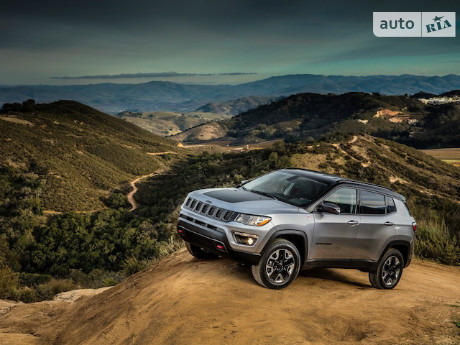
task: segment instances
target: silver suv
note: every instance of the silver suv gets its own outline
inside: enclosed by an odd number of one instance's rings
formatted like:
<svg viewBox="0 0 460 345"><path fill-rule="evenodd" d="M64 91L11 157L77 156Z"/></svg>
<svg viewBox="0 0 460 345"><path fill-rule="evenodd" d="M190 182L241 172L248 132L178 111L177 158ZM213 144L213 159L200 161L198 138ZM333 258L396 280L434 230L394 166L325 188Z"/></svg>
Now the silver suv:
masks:
<svg viewBox="0 0 460 345"><path fill-rule="evenodd" d="M198 259L211 259L220 256L232 258L252 265L252 274L258 283L266 288L281 289L292 283L301 268L316 267L355 268L368 273L371 285L379 289L392 289L398 284L404 268L410 264L414 245L416 224L408 209L403 196L383 187L318 172L300 169L282 169L249 181L243 181L239 187L198 190L190 193L183 204L178 222L177 231L184 241L189 252Z"/></svg>

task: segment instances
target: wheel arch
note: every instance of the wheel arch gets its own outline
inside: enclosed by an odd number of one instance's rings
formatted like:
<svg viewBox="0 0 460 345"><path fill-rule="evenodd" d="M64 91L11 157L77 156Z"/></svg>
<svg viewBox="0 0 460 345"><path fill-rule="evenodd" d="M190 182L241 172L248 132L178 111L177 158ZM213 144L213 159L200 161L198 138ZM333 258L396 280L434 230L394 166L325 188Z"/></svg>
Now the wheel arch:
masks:
<svg viewBox="0 0 460 345"><path fill-rule="evenodd" d="M409 258L410 250L410 243L406 241L398 240L393 241L389 242L381 254L379 260L386 253L389 248L393 248L396 249L401 252L402 255L404 260L404 267L408 266L410 262L410 256Z"/></svg>
<svg viewBox="0 0 460 345"><path fill-rule="evenodd" d="M285 229L287 230L279 230L272 234L269 240L265 245L262 251L263 253L271 243L276 239L281 238L289 241L293 243L297 248L301 257L301 268L306 261L307 257L308 245L308 240L307 235L303 232L299 230L291 230Z"/></svg>

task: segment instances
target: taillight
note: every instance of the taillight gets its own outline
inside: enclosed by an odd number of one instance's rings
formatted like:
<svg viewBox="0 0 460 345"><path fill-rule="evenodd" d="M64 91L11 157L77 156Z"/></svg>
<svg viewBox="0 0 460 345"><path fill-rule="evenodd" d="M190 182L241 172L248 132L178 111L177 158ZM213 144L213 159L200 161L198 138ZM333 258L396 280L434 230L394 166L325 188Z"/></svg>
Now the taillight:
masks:
<svg viewBox="0 0 460 345"><path fill-rule="evenodd" d="M416 232L417 230L417 225L414 221L412 224L413 231Z"/></svg>

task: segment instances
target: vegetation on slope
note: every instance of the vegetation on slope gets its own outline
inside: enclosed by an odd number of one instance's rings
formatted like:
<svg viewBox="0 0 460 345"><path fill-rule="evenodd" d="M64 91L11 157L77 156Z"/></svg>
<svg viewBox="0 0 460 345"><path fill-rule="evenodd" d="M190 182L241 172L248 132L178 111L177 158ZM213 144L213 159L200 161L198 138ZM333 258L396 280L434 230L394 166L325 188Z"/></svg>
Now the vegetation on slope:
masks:
<svg viewBox="0 0 460 345"><path fill-rule="evenodd" d="M123 279L125 273L131 273L143 265L137 258L148 260L160 257L175 249L175 245L170 234L155 231L154 225L147 219L138 217L130 213L126 195L130 187L124 182L138 175L149 173L166 166L180 155L148 155L149 152L177 151L176 145L168 140L156 136L135 126L75 102L63 101L50 104L36 104L31 100L20 104L5 104L0 114L0 141L2 146L0 168L0 298L11 298L32 301L50 297L55 293L78 286L95 287L110 285ZM47 210L62 211L69 213L51 212Z"/></svg>
<svg viewBox="0 0 460 345"><path fill-rule="evenodd" d="M401 142L418 148L456 146L460 145L457 129L460 125L460 105L456 104L432 105L426 105L415 99L405 96L385 96L378 94L371 94L353 92L340 95L324 95L309 93L293 95L282 100L247 111L229 120L219 121L214 124L226 130L221 137L233 140L234 144L254 143L274 139L284 139L291 142L306 140L316 140L335 133L347 135L360 135L369 134ZM197 133L197 127L188 136L186 132L181 134L181 139L185 141L193 141L200 137Z"/></svg>
<svg viewBox="0 0 460 345"><path fill-rule="evenodd" d="M93 210L104 207L101 198L106 197L108 190L136 176L151 173L164 165L164 158L146 154L150 152L178 151L173 142L156 136L133 125L97 111L84 105L70 101L61 101L49 104L35 104L32 99L21 104L5 104L0 113L0 141L2 149L0 155L0 166L5 167L14 167L24 172L37 174L43 181L42 190L43 208L56 211Z"/></svg>

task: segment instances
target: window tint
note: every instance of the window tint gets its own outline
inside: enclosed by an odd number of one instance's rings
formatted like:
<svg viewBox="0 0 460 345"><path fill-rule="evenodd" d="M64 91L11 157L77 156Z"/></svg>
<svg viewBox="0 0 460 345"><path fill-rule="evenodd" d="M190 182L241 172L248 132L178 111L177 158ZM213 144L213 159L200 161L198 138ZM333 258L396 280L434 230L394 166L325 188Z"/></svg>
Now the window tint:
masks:
<svg viewBox="0 0 460 345"><path fill-rule="evenodd" d="M360 191L360 213L365 214L385 214L385 198L383 195L375 193L364 191Z"/></svg>
<svg viewBox="0 0 460 345"><path fill-rule="evenodd" d="M396 212L396 207L393 198L387 196L385 197L386 203L386 212L389 213Z"/></svg>
<svg viewBox="0 0 460 345"><path fill-rule="evenodd" d="M356 196L356 190L351 188L342 188L335 191L329 196L325 200L325 202L330 202L335 204L339 206L341 214L350 214L355 213L357 203Z"/></svg>

